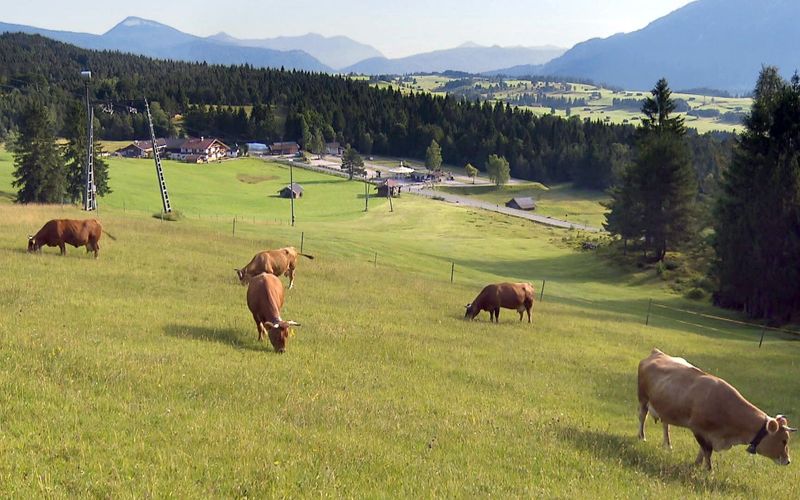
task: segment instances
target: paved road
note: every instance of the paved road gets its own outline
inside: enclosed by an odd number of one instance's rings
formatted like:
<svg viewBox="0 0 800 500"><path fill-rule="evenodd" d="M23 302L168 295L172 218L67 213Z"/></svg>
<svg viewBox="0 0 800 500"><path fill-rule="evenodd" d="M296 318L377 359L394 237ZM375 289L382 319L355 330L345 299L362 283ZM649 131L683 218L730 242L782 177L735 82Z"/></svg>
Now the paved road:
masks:
<svg viewBox="0 0 800 500"><path fill-rule="evenodd" d="M546 225L560 228L581 230L589 232L602 232L602 229L544 216L534 214L526 211L514 209L467 197L461 196L425 189L409 186L406 192L413 194L430 198L436 197L444 199L445 201L471 207L479 208L529 220Z"/></svg>

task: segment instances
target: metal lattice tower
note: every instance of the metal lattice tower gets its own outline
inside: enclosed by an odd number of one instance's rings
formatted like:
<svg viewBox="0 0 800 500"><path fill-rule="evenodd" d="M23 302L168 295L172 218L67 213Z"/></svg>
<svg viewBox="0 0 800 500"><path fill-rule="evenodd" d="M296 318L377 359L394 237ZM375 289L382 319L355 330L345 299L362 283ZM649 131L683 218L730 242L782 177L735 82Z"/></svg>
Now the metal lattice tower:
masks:
<svg viewBox="0 0 800 500"><path fill-rule="evenodd" d="M145 98L145 104L151 138L153 153L159 185L161 193L163 209L164 214L172 212L167 187L164 179L163 170L157 148L157 146L152 119L147 99Z"/></svg>
<svg viewBox="0 0 800 500"><path fill-rule="evenodd" d="M93 108L91 104L90 97L89 81L91 77L91 71L82 71L81 74L86 80L86 97L87 119L87 150L85 174L85 181L83 197L84 201L84 210L89 211L93 211L97 209L95 181L93 159Z"/></svg>

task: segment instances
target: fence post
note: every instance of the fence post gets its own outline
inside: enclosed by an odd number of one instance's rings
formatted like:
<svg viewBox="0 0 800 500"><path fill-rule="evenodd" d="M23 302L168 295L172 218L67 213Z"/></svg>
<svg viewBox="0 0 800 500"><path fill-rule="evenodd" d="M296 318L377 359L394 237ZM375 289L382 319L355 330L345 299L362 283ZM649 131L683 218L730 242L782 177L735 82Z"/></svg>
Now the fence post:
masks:
<svg viewBox="0 0 800 500"><path fill-rule="evenodd" d="M453 284L454 280L454 262L451 262L451 270L450 283Z"/></svg>
<svg viewBox="0 0 800 500"><path fill-rule="evenodd" d="M542 280L542 287L540 291L540 302L543 301L544 290L545 288L546 280Z"/></svg>
<svg viewBox="0 0 800 500"><path fill-rule="evenodd" d="M236 217L233 218L232 229L232 237L235 237L236 221Z"/></svg>
<svg viewBox="0 0 800 500"><path fill-rule="evenodd" d="M304 243L304 232L301 232L301 238L300 253L303 253Z"/></svg>
<svg viewBox="0 0 800 500"><path fill-rule="evenodd" d="M646 319L646 326L649 326L649 320L652 304L652 297L649 301L647 314Z"/></svg>
<svg viewBox="0 0 800 500"><path fill-rule="evenodd" d="M761 338L760 339L759 345L759 349L761 348L764 338L766 328L766 324L762 326Z"/></svg>
<svg viewBox="0 0 800 500"><path fill-rule="evenodd" d="M377 265L377 254L378 256L377 252L375 252L374 257L374 267L378 266Z"/></svg>

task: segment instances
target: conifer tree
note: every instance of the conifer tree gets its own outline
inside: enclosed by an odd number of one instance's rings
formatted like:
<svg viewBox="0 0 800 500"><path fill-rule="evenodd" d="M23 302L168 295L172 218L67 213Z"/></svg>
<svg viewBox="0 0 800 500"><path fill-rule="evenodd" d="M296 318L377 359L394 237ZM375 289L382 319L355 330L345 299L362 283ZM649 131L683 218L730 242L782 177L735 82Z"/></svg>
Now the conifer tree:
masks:
<svg viewBox="0 0 800 500"><path fill-rule="evenodd" d="M14 158L13 186L18 189L16 201L22 203L58 203L63 201L65 195L66 183L63 161L56 145L52 122L47 108L40 99L32 99L24 109L19 121L19 131L11 147Z"/></svg>
<svg viewBox="0 0 800 500"><path fill-rule="evenodd" d="M355 175L359 175L363 172L364 166L363 160L357 151L348 144L346 147L342 157L342 164L341 169L349 173L349 180L353 179Z"/></svg>
<svg viewBox="0 0 800 500"><path fill-rule="evenodd" d="M68 142L63 147L63 154L66 170L66 193L67 199L74 203L82 200L85 187L87 138L86 131L86 110L78 101L74 101L67 110L64 133ZM100 154L102 148L95 142L94 146L93 163L94 179L97 196L102 196L112 192L108 184L109 177L107 164Z"/></svg>
<svg viewBox="0 0 800 500"><path fill-rule="evenodd" d="M432 171L436 171L439 170L442 164L442 157L441 148L436 140L432 140L429 146L426 151L426 157L425 164L428 169Z"/></svg>

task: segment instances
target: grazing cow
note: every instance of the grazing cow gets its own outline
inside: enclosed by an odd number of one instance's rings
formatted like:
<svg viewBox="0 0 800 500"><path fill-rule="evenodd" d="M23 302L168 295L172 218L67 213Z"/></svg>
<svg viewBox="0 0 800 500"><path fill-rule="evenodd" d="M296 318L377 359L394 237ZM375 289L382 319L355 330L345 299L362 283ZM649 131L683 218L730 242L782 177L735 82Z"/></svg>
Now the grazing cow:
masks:
<svg viewBox="0 0 800 500"><path fill-rule="evenodd" d="M264 335L267 335L275 351L283 354L290 332L290 326L301 326L293 321L285 321L281 319L280 311L284 302L284 292L281 280L272 274L262 273L250 278L247 293L247 303L256 323L258 331L258 340L263 341Z"/></svg>
<svg viewBox="0 0 800 500"><path fill-rule="evenodd" d="M534 289L530 283L502 283L486 285L472 303L466 305L465 318L472 320L483 310L490 312L490 321L495 321L499 323L499 308L515 309L519 314L521 322L523 318L523 311L527 311L528 322L531 323L531 313L534 303Z"/></svg>
<svg viewBox="0 0 800 500"><path fill-rule="evenodd" d="M235 270L242 285L246 284L250 278L264 272L277 276L285 275L289 277L289 290L293 287L295 269L298 255L301 255L309 259L314 259L313 256L298 252L294 247L286 247L281 249L264 251L255 255L251 260L244 268Z"/></svg>
<svg viewBox="0 0 800 500"><path fill-rule="evenodd" d="M707 469L711 471L711 456L713 451L723 451L740 444L749 444L747 451L752 454L759 454L772 459L779 465L788 465L790 461L788 447L789 433L797 430L789 427L787 419L783 416L771 417L750 403L733 387L722 379L706 373L690 364L683 358L672 357L655 348L649 356L641 361L638 368L639 438L645 440L644 426L648 412L663 423L664 447L671 448L669 425L674 425L690 429L701 448L694 464L701 465L705 462Z"/></svg>
<svg viewBox="0 0 800 500"><path fill-rule="evenodd" d="M106 233L113 241L117 239L105 231L98 220L94 219L81 220L61 219L49 220L35 235L28 235L28 252L41 252L42 246L59 246L61 255L66 255L66 243L75 247L86 246L86 252L94 251L94 258L98 257L100 233Z"/></svg>

